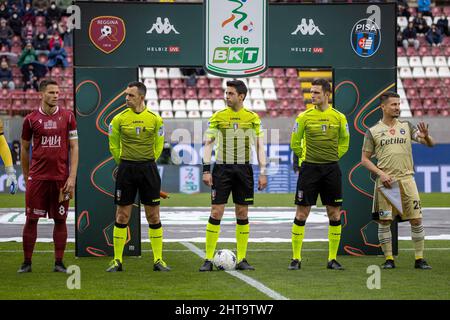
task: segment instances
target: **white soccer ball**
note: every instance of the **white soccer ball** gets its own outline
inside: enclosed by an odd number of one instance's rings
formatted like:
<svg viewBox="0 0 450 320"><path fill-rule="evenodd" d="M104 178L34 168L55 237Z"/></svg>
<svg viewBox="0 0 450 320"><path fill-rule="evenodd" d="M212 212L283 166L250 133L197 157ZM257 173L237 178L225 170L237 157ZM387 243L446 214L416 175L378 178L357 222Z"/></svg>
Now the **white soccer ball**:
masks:
<svg viewBox="0 0 450 320"><path fill-rule="evenodd" d="M215 255L213 260L213 264L215 265L218 270L234 270L236 266L236 257L234 253L230 250L226 249L221 249L223 250L218 250Z"/></svg>
<svg viewBox="0 0 450 320"><path fill-rule="evenodd" d="M108 36L112 34L112 30L111 26L103 26L101 29L101 35L104 37Z"/></svg>

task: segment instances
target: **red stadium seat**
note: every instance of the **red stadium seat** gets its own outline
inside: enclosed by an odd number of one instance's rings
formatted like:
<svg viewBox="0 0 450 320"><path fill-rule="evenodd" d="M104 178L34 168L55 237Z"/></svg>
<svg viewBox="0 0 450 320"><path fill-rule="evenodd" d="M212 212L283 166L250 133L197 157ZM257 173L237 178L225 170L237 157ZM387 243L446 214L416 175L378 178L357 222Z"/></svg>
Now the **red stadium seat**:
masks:
<svg viewBox="0 0 450 320"><path fill-rule="evenodd" d="M165 88L163 88L158 90L158 98L161 99L170 99L171 97L169 89Z"/></svg>
<svg viewBox="0 0 450 320"><path fill-rule="evenodd" d="M197 88L209 88L208 79L205 77L199 77L196 84Z"/></svg>
<svg viewBox="0 0 450 320"><path fill-rule="evenodd" d="M216 88L212 90L212 99L224 99L224 90L220 88L221 89L217 88Z"/></svg>
<svg viewBox="0 0 450 320"><path fill-rule="evenodd" d="M415 84L414 79L402 79L403 85L405 89L411 88L415 87Z"/></svg>
<svg viewBox="0 0 450 320"><path fill-rule="evenodd" d="M419 95L418 91L414 88L411 88L407 90L406 94L408 99L418 98L419 96Z"/></svg>
<svg viewBox="0 0 450 320"><path fill-rule="evenodd" d="M281 77L285 77L284 69L282 68L273 68L273 77L277 78Z"/></svg>
<svg viewBox="0 0 450 320"><path fill-rule="evenodd" d="M171 79L170 82L170 87L173 88L185 88L185 84L183 80L182 82L182 79L178 78L174 79Z"/></svg>
<svg viewBox="0 0 450 320"><path fill-rule="evenodd" d="M222 88L222 79L218 78L211 78L209 82L210 87L213 88Z"/></svg>
<svg viewBox="0 0 450 320"><path fill-rule="evenodd" d="M170 87L169 80L167 79L157 79L157 88L161 89L165 88L169 88Z"/></svg>
<svg viewBox="0 0 450 320"><path fill-rule="evenodd" d="M420 99L414 99L410 100L410 107L412 112L414 116L419 116L423 115L423 112L422 103Z"/></svg>
<svg viewBox="0 0 450 320"><path fill-rule="evenodd" d="M406 55L405 51L403 47L397 47L397 56L404 56Z"/></svg>
<svg viewBox="0 0 450 320"><path fill-rule="evenodd" d="M435 115L437 110L436 105L433 99L424 99L423 104L423 108L426 114L429 115Z"/></svg>
<svg viewBox="0 0 450 320"><path fill-rule="evenodd" d="M280 88L276 90L277 93L277 97L280 99L288 99L290 96L289 92L287 88Z"/></svg>
<svg viewBox="0 0 450 320"><path fill-rule="evenodd" d="M287 88L287 85L286 78L276 78L275 81L275 87L278 88Z"/></svg>
<svg viewBox="0 0 450 320"><path fill-rule="evenodd" d="M188 88L186 91L185 95L185 99L197 99L197 92L195 88Z"/></svg>
<svg viewBox="0 0 450 320"><path fill-rule="evenodd" d="M286 77L291 77L298 78L298 72L296 68L287 68L286 71Z"/></svg>
<svg viewBox="0 0 450 320"><path fill-rule="evenodd" d="M171 98L175 100L176 99L184 99L185 95L184 94L184 90L179 88L174 88L176 89L172 89L172 91Z"/></svg>
<svg viewBox="0 0 450 320"><path fill-rule="evenodd" d="M210 90L207 88L201 88L199 89L198 90L198 99L211 99L211 97Z"/></svg>

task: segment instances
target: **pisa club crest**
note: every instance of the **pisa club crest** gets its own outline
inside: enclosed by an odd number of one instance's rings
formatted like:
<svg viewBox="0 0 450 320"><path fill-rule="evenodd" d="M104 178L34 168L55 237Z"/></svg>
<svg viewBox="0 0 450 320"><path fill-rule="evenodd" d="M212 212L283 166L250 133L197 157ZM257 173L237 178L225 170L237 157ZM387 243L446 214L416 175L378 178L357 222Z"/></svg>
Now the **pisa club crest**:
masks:
<svg viewBox="0 0 450 320"><path fill-rule="evenodd" d="M125 38L126 34L126 30L124 21L121 18L113 16L100 16L91 20L89 28L89 36L91 41L98 49L107 54L111 53L119 47L123 42Z"/></svg>
<svg viewBox="0 0 450 320"><path fill-rule="evenodd" d="M358 56L365 58L370 57L375 54L380 46L381 40L381 31L377 24L373 21L368 19L362 19L355 24L351 32L351 44L354 51Z"/></svg>

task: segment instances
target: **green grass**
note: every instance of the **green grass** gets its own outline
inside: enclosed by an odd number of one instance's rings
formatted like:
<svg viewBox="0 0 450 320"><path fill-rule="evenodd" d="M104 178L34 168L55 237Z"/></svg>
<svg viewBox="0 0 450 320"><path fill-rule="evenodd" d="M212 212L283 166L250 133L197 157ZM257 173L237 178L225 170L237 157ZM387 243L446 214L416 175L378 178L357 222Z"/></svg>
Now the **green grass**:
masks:
<svg viewBox="0 0 450 320"><path fill-rule="evenodd" d="M178 193L172 193L169 199L163 200L161 201L161 205L165 207L190 206L209 206L210 202L210 197L209 193L202 193L189 195ZM293 207L294 195L292 194L265 194L255 193L255 206L264 207ZM420 195L423 208L424 207L450 207L450 197L448 193L421 193ZM24 193L20 193L13 196L8 194L0 194L0 208L24 207L25 199ZM228 205L229 206L233 206L231 196ZM74 202L72 199L70 206L74 207ZM318 203L320 206L320 199L318 199Z"/></svg>
<svg viewBox="0 0 450 320"><path fill-rule="evenodd" d="M172 300L197 299L241 300L268 299L270 298L240 280L224 272L199 273L198 269L202 260L179 243L165 243L164 258L173 269L170 273L158 273L151 271L150 252L144 252L142 258L127 257L124 262L124 273L110 274L105 272L110 258L75 258L73 251L66 252L65 262L67 266L75 264L81 268L81 290L70 290L65 286L68 275L51 273L53 261L52 244L37 243L33 260L33 272L29 274L17 274L16 271L22 260L21 243L0 243L1 265L0 299L168 299ZM290 255L290 243L275 244L271 243L261 244L249 243L248 260L256 267L256 271L244 273L290 299L434 299L450 299L448 287L450 276L448 269L450 262L450 241L426 241L426 248L448 248L444 250L426 250L426 257L434 270L421 271L413 268L414 251L401 250L412 246L410 241L400 241L400 254L396 260L397 270L381 270L381 290L369 290L365 284L369 276L366 271L369 265L380 265L382 258L373 256L359 257L343 256L338 258L347 270L338 272L325 269L327 254L327 242L308 242L304 244L302 271L287 271ZM234 248L233 244L219 243L219 248ZM68 244L68 250L73 250L73 244ZM150 244L144 243L144 249L148 249ZM204 245L196 244L202 250ZM46 249L50 252L38 252ZM170 250L185 250L176 252Z"/></svg>

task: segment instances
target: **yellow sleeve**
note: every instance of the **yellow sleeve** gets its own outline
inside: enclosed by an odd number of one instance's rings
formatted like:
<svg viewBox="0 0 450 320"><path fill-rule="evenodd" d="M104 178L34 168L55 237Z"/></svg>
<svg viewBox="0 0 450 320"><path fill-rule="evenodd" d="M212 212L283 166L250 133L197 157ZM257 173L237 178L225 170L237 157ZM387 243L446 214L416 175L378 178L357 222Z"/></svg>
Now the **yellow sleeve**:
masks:
<svg viewBox="0 0 450 320"><path fill-rule="evenodd" d="M349 128L345 115L342 114L341 116L340 131L338 143L338 157L340 158L348 151L350 138Z"/></svg>
<svg viewBox="0 0 450 320"><path fill-rule="evenodd" d="M253 127L255 132L255 136L258 138L262 137L264 136L262 123L258 115L255 113L256 116L255 117L253 121Z"/></svg>
<svg viewBox="0 0 450 320"><path fill-rule="evenodd" d="M7 142L2 132L0 135L0 155L4 163L5 167L9 167L13 165L12 162L12 158L10 150Z"/></svg>
<svg viewBox="0 0 450 320"><path fill-rule="evenodd" d="M303 158L304 160L304 150L306 147L306 143L301 141L304 139L305 122L305 118L303 114L303 113L297 117L292 131L290 144L291 148L295 154L296 154L299 159L299 163Z"/></svg>
<svg viewBox="0 0 450 320"><path fill-rule="evenodd" d="M120 161L121 150L120 134L120 120L119 115L118 115L113 118L113 119L109 126L109 149L117 165Z"/></svg>
<svg viewBox="0 0 450 320"><path fill-rule="evenodd" d="M206 132L206 137L210 139L214 139L217 137L218 127L218 123L216 115L218 113L216 113L212 115L208 122L208 128Z"/></svg>
<svg viewBox="0 0 450 320"><path fill-rule="evenodd" d="M164 133L165 135L164 129L164 125L163 120L159 115L157 118L157 124L155 128L155 138L154 149L155 161L159 158L162 152L164 144Z"/></svg>

